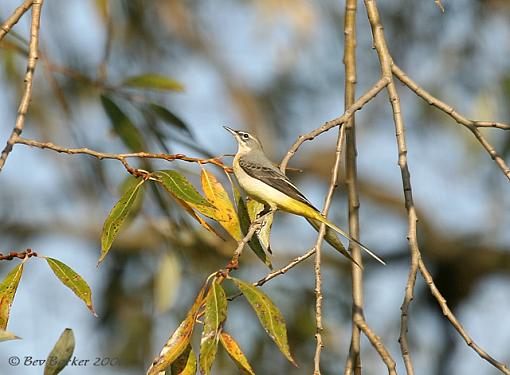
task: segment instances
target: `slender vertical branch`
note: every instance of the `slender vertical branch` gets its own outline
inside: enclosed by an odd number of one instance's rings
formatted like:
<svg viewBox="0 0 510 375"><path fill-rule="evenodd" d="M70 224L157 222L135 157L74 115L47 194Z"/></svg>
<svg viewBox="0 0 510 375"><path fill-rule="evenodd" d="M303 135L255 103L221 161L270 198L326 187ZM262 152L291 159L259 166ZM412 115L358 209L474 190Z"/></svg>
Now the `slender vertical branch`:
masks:
<svg viewBox="0 0 510 375"><path fill-rule="evenodd" d="M322 321L322 298L321 259L321 249L322 241L326 231L326 227L325 224L321 224L319 234L315 246L315 263L314 267L316 280L315 290L316 296L316 347L314 359L314 375L320 375L320 358L321 350L323 346L322 337L323 326ZM342 126L340 129L335 150L335 161L332 168L330 182L322 213L327 216L330 208L334 191L338 184L338 179L340 166L340 162L342 158L342 148L345 137L345 133Z"/></svg>
<svg viewBox="0 0 510 375"><path fill-rule="evenodd" d="M352 238L359 239L359 203L357 179L357 156L355 130L355 114L345 123L346 141L346 181L348 196L349 233ZM356 28L357 0L347 0L345 7L344 34L344 50L345 82L344 105L345 109L352 105L355 100L357 74L356 69ZM352 327L351 342L344 373L346 375L361 374L361 347L360 343L361 333L360 329L355 322L363 318L363 270L352 263ZM359 246L355 243L351 243L352 257L362 266L362 259Z"/></svg>
<svg viewBox="0 0 510 375"><path fill-rule="evenodd" d="M389 97L392 108L399 156L398 161L401 172L405 202L408 220L408 238L411 255L411 262L404 301L402 305L400 342L402 354L408 375L414 374L413 364L408 350L407 333L407 327L408 309L413 297L414 287L416 279L417 269L420 258L420 252L418 246L416 227L417 221L417 217L414 205L410 176L407 158L407 149L405 135L405 127L401 111L400 100L393 78L391 68L392 64L392 60L387 47L379 14L375 0L365 0L365 5L372 30L375 47L379 58L383 76L390 77L390 81L387 87Z"/></svg>
<svg viewBox="0 0 510 375"><path fill-rule="evenodd" d="M12 14L0 27L0 42L12 28L19 20L30 8L34 2L34 0L26 0L17 8L15 10Z"/></svg>
<svg viewBox="0 0 510 375"><path fill-rule="evenodd" d="M32 95L32 89L33 79L38 57L38 48L40 25L40 20L41 10L44 0L34 0L32 6L32 14L30 34L29 53L28 58L27 69L24 80L25 84L24 89L18 110L18 113L15 125L5 147L0 156L0 171L1 171L10 152L11 152L17 138L22 133L26 116Z"/></svg>

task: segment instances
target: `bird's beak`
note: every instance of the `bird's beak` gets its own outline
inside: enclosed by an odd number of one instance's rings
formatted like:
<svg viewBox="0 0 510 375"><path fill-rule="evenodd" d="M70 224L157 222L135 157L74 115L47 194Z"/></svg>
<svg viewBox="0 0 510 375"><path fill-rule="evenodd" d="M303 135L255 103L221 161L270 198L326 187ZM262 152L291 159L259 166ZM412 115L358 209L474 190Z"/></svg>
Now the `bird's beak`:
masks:
<svg viewBox="0 0 510 375"><path fill-rule="evenodd" d="M232 134L236 139L237 137L237 133L239 133L235 130L229 127L225 126L223 126L225 130L226 130Z"/></svg>

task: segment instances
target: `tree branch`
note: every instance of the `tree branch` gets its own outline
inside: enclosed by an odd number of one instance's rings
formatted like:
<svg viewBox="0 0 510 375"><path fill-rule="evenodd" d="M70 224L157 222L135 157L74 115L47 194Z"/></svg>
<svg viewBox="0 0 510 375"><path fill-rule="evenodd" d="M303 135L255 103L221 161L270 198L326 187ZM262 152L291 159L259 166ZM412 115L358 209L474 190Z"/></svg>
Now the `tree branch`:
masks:
<svg viewBox="0 0 510 375"><path fill-rule="evenodd" d="M398 79L429 104L439 109L454 119L459 124L464 126L469 129L488 153L502 171L506 177L510 180L510 169L504 160L496 151L479 130L478 127L491 127L506 130L510 130L510 125L504 123L496 122L480 121L470 120L460 114L452 107L438 99L422 88L401 70L397 65L393 64L392 71Z"/></svg>
<svg viewBox="0 0 510 375"><path fill-rule="evenodd" d="M34 0L32 6L32 16L30 34L29 52L26 72L24 80L25 85L21 101L18 109L18 113L15 125L7 142L7 143L0 156L0 171L1 171L10 152L11 152L17 138L19 137L23 130L25 120L32 94L32 87L33 79L38 57L38 51L40 24L41 7L42 7L44 0ZM23 8L20 15L27 11ZM20 8L18 8L14 14L16 14Z"/></svg>
<svg viewBox="0 0 510 375"><path fill-rule="evenodd" d="M357 176L357 159L355 124L355 113L345 124L346 140L346 157L345 161L346 175L345 179L348 196L349 235L353 238L359 240L359 202ZM363 270L352 262L351 266L352 312L352 330L350 347L344 371L344 375L361 374L361 333L357 321L363 320L363 307L364 303L363 292ZM344 104L345 110L354 103L355 97L357 76L356 67L356 30L357 0L347 0L345 7L344 34L344 51L345 79ZM362 266L363 262L359 246L355 243L350 243L353 259Z"/></svg>
<svg viewBox="0 0 510 375"><path fill-rule="evenodd" d="M301 145L306 141L312 140L319 135L327 131L336 126L340 126L350 119L353 114L360 109L377 95L380 91L386 87L391 77L382 77L354 103L346 109L344 113L340 117L326 122L321 127L317 128L310 132L303 135L300 135L291 147L283 159L280 165L280 169L284 172L289 161L295 154Z"/></svg>
<svg viewBox="0 0 510 375"><path fill-rule="evenodd" d="M24 14L28 11L34 2L34 0L26 0L17 8L15 10L7 20L1 25L0 30L0 41L4 40L3 39Z"/></svg>

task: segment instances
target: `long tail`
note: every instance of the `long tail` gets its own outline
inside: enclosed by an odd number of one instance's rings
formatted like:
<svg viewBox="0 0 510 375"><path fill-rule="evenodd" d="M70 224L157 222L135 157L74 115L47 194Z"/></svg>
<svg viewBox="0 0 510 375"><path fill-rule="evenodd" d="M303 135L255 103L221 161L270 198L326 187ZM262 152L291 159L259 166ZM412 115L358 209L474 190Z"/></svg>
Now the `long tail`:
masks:
<svg viewBox="0 0 510 375"><path fill-rule="evenodd" d="M344 231L332 223L319 213L318 214L315 218L316 219L322 223L326 224L329 227L337 232L346 239L355 243L358 245L371 256L385 266L386 264L383 260L364 245L358 241L352 238Z"/></svg>
<svg viewBox="0 0 510 375"><path fill-rule="evenodd" d="M361 269L364 267L360 265L345 248L344 246L336 234L334 230L327 226L326 227L326 232L324 236L324 240L329 244ZM312 226L319 233L321 222L318 220L312 219L305 217L306 219Z"/></svg>

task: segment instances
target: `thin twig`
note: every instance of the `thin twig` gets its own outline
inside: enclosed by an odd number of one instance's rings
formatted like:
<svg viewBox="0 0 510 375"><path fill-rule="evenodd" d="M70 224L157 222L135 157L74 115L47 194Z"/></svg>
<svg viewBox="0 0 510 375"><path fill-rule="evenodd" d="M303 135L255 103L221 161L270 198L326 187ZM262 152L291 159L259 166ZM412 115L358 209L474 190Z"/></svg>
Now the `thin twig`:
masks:
<svg viewBox="0 0 510 375"><path fill-rule="evenodd" d="M458 123L469 129L488 153L509 180L510 180L510 169L502 157L498 154L494 148L486 139L477 127L492 127L506 130L510 130L510 125L508 124L498 122L478 121L470 120L460 114L453 108L435 97L422 88L415 82L397 66L393 63L392 71L399 80L407 86L414 92L421 97L431 105L439 109L454 119Z"/></svg>
<svg viewBox="0 0 510 375"><path fill-rule="evenodd" d="M263 285L274 278L284 274L313 255L316 251L315 247L312 248L305 253L295 258L285 266L269 273L264 277L253 283L252 285L256 287ZM230 302L242 295L242 293L238 293L227 298Z"/></svg>
<svg viewBox="0 0 510 375"><path fill-rule="evenodd" d="M1 25L0 30L0 41L4 40L3 39L12 28L19 20L30 8L34 2L34 0L26 0L17 8L15 10L9 18Z"/></svg>
<svg viewBox="0 0 510 375"><path fill-rule="evenodd" d="M387 88L392 107L397 139L399 162L402 178L405 203L408 215L408 237L411 254L411 262L408 280L406 286L406 292L402 306L400 343L403 357L408 374L414 374L413 366L409 354L407 339L407 329L408 309L413 297L417 266L429 286L431 292L441 306L444 314L470 347L482 357L505 374L509 375L510 372L506 366L491 357L474 343L464 330L448 307L445 300L437 289L429 272L421 259L416 230L417 217L412 196L412 190L407 159L407 149L405 137L405 129L401 112L399 97L392 76ZM383 76L400 73L393 63L387 47L375 0L365 0L365 4L374 39L374 43L379 57ZM459 115L449 106L433 97L413 82L408 79L409 83L413 83L413 87L409 86L415 93L425 98L431 104L441 109L471 130L491 155L498 163L508 177L508 167L501 165L496 158L497 154L488 150L489 146L474 124L465 124L468 120ZM401 73L399 79L406 78Z"/></svg>
<svg viewBox="0 0 510 375"><path fill-rule="evenodd" d="M359 239L359 204L357 177L357 158L355 127L355 114L345 123L346 143L346 157L345 161L346 171L346 182L348 198L349 235L355 239ZM363 307L364 303L363 292L363 269L352 262L351 278L352 282L352 330L350 347L344 371L344 375L361 374L361 335L359 326L356 322L363 319ZM344 107L347 108L353 104L355 100L357 74L356 69L356 30L357 0L347 0L345 7L344 34L344 50L345 82ZM363 263L359 246L354 241L351 245L352 257L361 267Z"/></svg>
<svg viewBox="0 0 510 375"><path fill-rule="evenodd" d="M113 153L105 153L85 148L66 148L50 142L41 142L29 139L21 138L17 138L14 143L18 144L22 144L42 149L47 149L55 151L59 153L74 154L82 154L92 156L101 160L104 159L112 159L121 161L125 167L126 165L126 159L131 158L154 159L159 159L169 161L179 160L189 162L205 164L213 164L229 172L231 171L231 168L222 163L220 159L226 155L222 155L214 158L202 159L193 157L189 157L183 154L176 154L154 153L143 152L121 153L117 154Z"/></svg>
<svg viewBox="0 0 510 375"><path fill-rule="evenodd" d="M387 47L382 25L380 19L379 14L375 0L365 0L364 2L371 28L374 44L380 63L382 76L389 77L390 80L387 86L390 102L392 107L399 152L399 165L401 170L406 206L408 211L409 243L411 250L412 257L415 257L419 252L416 239L416 219L412 197L409 171L407 167L407 153L405 141L404 130L405 130L400 106L400 99L397 93L391 70L392 60ZM388 352L382 347L374 344L373 340L378 338L368 336L374 346L387 366L389 374L396 374L396 366L395 362ZM409 357L406 367L409 375L412 374L412 363ZM361 325L360 328L365 329Z"/></svg>
<svg viewBox="0 0 510 375"><path fill-rule="evenodd" d="M314 358L314 375L320 375L320 358L323 345L322 336L323 327L322 318L322 289L321 266L321 253L322 243L326 230L326 226L322 222L315 246L315 260L314 264L315 280L316 308L315 314L316 326L316 348ZM342 125L340 129L335 150L335 160L331 172L330 182L323 209L322 214L327 217L332 201L334 191L337 186L340 167L340 163L342 156L342 149L345 137L345 132Z"/></svg>
<svg viewBox="0 0 510 375"><path fill-rule="evenodd" d="M421 259L419 260L419 269L430 289L433 296L434 296L442 310L444 316L449 320L452 325L464 340L468 346L472 348L480 357L484 359L506 375L510 375L510 369L504 364L498 361L492 357L474 342L449 308L446 301L437 288L430 273Z"/></svg>
<svg viewBox="0 0 510 375"><path fill-rule="evenodd" d="M299 136L282 160L279 168L283 171L285 170L289 161L304 142L312 140L319 135L327 131L336 126L340 126L350 119L350 118L354 113L362 108L367 103L375 97L381 90L385 88L389 81L390 77L382 77L354 103L346 109L344 113L338 118L328 121L321 126L308 133Z"/></svg>
<svg viewBox="0 0 510 375"><path fill-rule="evenodd" d="M5 260L13 260L14 258L23 259L29 258L32 257L37 257L38 255L36 252L32 251L33 250L29 248L25 250L20 252L12 251L6 254L4 254L0 252L0 261Z"/></svg>
<svg viewBox="0 0 510 375"><path fill-rule="evenodd" d="M38 57L38 51L40 24L41 7L42 7L44 0L34 0L32 6L32 16L30 34L29 52L26 72L24 80L25 85L21 101L18 109L18 113L15 125L7 142L7 143L0 156L0 171L2 170L8 156L11 151L16 140L19 137L23 130L25 119L31 99L33 79Z"/></svg>

